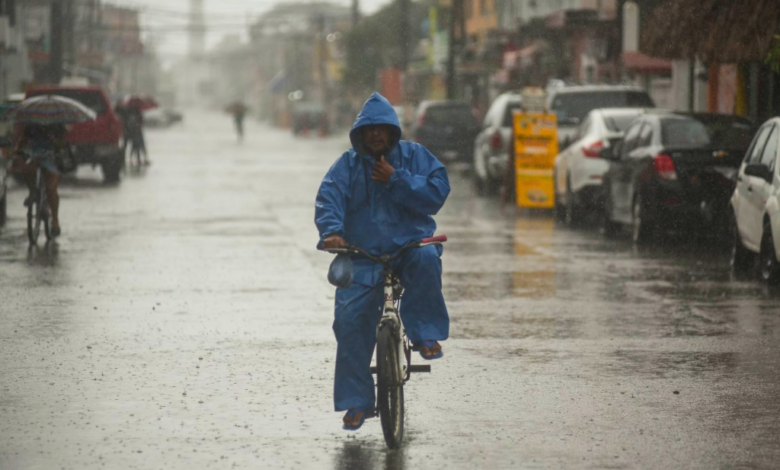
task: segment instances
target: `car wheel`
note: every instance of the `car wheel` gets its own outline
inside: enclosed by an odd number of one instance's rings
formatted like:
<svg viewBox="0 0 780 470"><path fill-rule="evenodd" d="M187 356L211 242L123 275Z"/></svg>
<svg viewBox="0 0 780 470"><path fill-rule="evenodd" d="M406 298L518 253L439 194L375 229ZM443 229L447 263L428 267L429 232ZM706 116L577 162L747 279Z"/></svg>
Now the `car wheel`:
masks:
<svg viewBox="0 0 780 470"><path fill-rule="evenodd" d="M565 215L566 217L565 207L561 203L561 198L557 190L557 169L554 169L553 180L553 197L554 201L553 210L554 220L557 222L565 222Z"/></svg>
<svg viewBox="0 0 780 470"><path fill-rule="evenodd" d="M646 243L652 239L655 231L651 221L647 218L644 204L640 195L637 195L634 200L632 211L632 219L633 239L634 243L641 244Z"/></svg>
<svg viewBox="0 0 780 470"><path fill-rule="evenodd" d="M120 175L122 167L122 162L117 159L102 164L102 169L105 181L111 183L118 182L120 179Z"/></svg>
<svg viewBox="0 0 780 470"><path fill-rule="evenodd" d="M732 245L731 252L730 265L733 272L741 274L747 272L750 268L754 259L752 252L745 248L741 239L736 221L736 217L732 214L729 226L730 226L730 236Z"/></svg>
<svg viewBox="0 0 780 470"><path fill-rule="evenodd" d="M574 227L578 225L582 217L580 205L576 204L574 193L571 188L570 180L567 178L566 194L565 221L566 225L570 227Z"/></svg>
<svg viewBox="0 0 780 470"><path fill-rule="evenodd" d="M770 284L776 284L780 278L780 263L777 261L770 223L767 221L764 226L763 236L761 241L759 259L760 257L760 276L763 281Z"/></svg>
<svg viewBox="0 0 780 470"><path fill-rule="evenodd" d="M483 158L475 147L473 155L473 183L476 191L479 196L484 196L488 194L490 179L487 173L486 166ZM480 173L481 169L484 175Z"/></svg>
<svg viewBox="0 0 780 470"><path fill-rule="evenodd" d="M601 233L606 237L613 237L617 235L621 232L622 227L620 224L613 221L611 215L611 206L609 200L605 198L603 206L601 212Z"/></svg>
<svg viewBox="0 0 780 470"><path fill-rule="evenodd" d="M7 196L3 196L3 197L0 201L0 227L5 225L7 220Z"/></svg>
<svg viewBox="0 0 780 470"><path fill-rule="evenodd" d="M481 178L475 171L472 180L475 191L478 196L482 196L486 195L487 191L487 185L486 181Z"/></svg>

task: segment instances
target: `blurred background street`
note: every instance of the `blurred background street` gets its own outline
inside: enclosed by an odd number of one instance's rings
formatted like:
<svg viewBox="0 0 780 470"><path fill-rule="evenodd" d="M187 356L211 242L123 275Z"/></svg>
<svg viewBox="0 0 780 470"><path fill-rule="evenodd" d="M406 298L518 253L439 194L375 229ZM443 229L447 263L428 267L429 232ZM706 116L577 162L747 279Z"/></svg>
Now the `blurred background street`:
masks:
<svg viewBox="0 0 780 470"><path fill-rule="evenodd" d="M776 468L780 454L780 1L709 0L0 0L0 470L269 468L312 469L701 468ZM399 450L387 450L378 418L354 432L342 431L342 414L332 411L336 342L332 329L335 293L326 276L333 256L316 250L315 197L327 169L351 146L348 133L365 100L376 91L392 105L405 139L426 147L448 170L452 193L437 216L437 235L449 235L443 254L443 291L451 320L449 339L431 374L417 374L405 385L406 433ZM393 140L394 127L370 130Z"/></svg>
<svg viewBox="0 0 780 470"><path fill-rule="evenodd" d="M682 239L663 247L634 248L629 236L607 241L596 232L566 229L544 213L502 216L498 202L476 196L461 171L451 170L453 193L439 217L440 231L451 236L444 253L444 290L452 318L451 340L445 342L447 357L434 363L432 375L416 375L407 385L407 445L399 451L386 451L378 422L371 420L357 433L342 432L331 398L335 341L331 332L333 289L325 279L330 256L314 250L313 201L321 176L348 144L346 137L296 139L283 132L250 122L245 143L236 144L229 118L193 111L182 126L147 134L153 166L127 172L121 185L105 185L99 171L84 167L61 183L63 236L54 243L28 248L20 187L9 190L9 222L0 234L0 368L0 468L389 468L570 468L771 467L778 458L778 342L777 291L750 280L731 280L727 254Z"/></svg>

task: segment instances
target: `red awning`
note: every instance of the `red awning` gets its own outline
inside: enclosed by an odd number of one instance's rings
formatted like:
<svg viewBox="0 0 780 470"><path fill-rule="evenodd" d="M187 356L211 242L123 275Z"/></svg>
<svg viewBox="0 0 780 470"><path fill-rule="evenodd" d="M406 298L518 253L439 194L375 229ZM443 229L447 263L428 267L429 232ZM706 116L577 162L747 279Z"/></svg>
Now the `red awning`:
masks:
<svg viewBox="0 0 780 470"><path fill-rule="evenodd" d="M624 52L622 55L622 65L628 70L635 73L648 75L653 74L671 74L672 68L672 62L665 59L650 57L639 52Z"/></svg>
<svg viewBox="0 0 780 470"><path fill-rule="evenodd" d="M521 49L504 53L503 64L503 69L509 69L518 68L522 69L533 64L533 58L543 47L542 43L538 42Z"/></svg>

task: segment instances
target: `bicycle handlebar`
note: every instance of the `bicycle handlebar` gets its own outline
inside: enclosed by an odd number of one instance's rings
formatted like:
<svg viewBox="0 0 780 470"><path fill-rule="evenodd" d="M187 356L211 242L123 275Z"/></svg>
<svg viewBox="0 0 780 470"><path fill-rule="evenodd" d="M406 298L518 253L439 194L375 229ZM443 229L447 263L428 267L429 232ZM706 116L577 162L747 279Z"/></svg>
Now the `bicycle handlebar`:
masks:
<svg viewBox="0 0 780 470"><path fill-rule="evenodd" d="M324 249L324 251L335 254L357 254L369 259L377 263L383 264L395 260L411 249L432 245L439 245L447 241L448 239L446 235L441 235L439 236L426 238L418 241L411 242L400 249L392 256L384 254L379 256L375 256L358 247L352 245L348 245L344 248L340 248Z"/></svg>

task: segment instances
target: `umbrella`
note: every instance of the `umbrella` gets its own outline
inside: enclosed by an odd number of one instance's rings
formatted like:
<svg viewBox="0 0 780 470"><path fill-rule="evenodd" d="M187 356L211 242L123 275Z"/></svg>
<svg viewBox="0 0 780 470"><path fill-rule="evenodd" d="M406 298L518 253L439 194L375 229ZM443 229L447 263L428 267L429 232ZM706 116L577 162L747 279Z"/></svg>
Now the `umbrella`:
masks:
<svg viewBox="0 0 780 470"><path fill-rule="evenodd" d="M225 112L234 114L237 113L245 113L248 111L248 107L241 102L240 101L236 101L232 103L225 107Z"/></svg>
<svg viewBox="0 0 780 470"><path fill-rule="evenodd" d="M127 95L122 102L123 106L129 109L136 109L142 111L146 111L160 107L159 105L151 96L134 94L135 95Z"/></svg>
<svg viewBox="0 0 780 470"><path fill-rule="evenodd" d="M17 105L16 109L10 112L9 117L17 123L21 123L42 125L65 124L81 122L95 119L96 113L79 102L75 100L55 95L43 95L26 99Z"/></svg>

